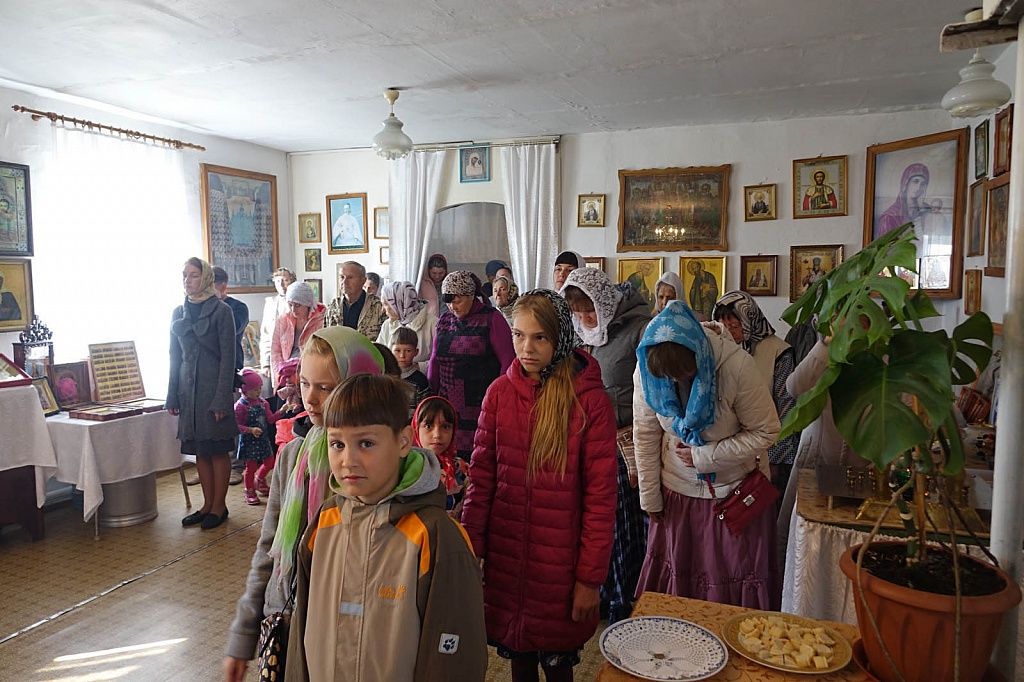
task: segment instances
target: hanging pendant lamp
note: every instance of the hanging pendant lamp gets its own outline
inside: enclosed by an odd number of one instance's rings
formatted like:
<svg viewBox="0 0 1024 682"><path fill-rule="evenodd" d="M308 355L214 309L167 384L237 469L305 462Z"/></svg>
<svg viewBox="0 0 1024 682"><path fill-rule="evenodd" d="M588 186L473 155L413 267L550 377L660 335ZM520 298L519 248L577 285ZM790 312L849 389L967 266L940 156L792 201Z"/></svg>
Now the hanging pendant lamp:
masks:
<svg viewBox="0 0 1024 682"><path fill-rule="evenodd" d="M390 115L382 123L383 129L374 136L372 142L372 147L380 157L389 160L395 160L403 158L412 150L413 144L411 138L403 132L403 123L394 115L394 104L400 95L398 90L390 88L384 91L384 96L391 108Z"/></svg>
<svg viewBox="0 0 1024 682"><path fill-rule="evenodd" d="M941 102L942 107L955 117L974 117L991 113L1009 101L1011 94L1009 86L991 77L996 67L981 56L980 50L976 50L968 65L960 70L961 81L944 95Z"/></svg>

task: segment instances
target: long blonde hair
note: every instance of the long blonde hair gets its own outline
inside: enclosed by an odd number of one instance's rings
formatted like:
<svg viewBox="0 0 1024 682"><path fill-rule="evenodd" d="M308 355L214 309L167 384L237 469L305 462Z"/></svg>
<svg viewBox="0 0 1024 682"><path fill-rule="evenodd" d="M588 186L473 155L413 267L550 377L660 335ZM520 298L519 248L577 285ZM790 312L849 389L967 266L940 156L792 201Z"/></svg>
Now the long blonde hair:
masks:
<svg viewBox="0 0 1024 682"><path fill-rule="evenodd" d="M534 426L527 466L528 478L541 471L552 471L564 476L567 467L569 425L573 411L578 410L583 417L580 432L586 427L586 417L575 390L574 381L576 375L575 356L571 353L559 361L540 389L538 398L531 411L531 419ZM531 314L551 342L557 347L559 336L559 321L554 305L544 296L527 294L517 300L513 312L513 317L524 314Z"/></svg>

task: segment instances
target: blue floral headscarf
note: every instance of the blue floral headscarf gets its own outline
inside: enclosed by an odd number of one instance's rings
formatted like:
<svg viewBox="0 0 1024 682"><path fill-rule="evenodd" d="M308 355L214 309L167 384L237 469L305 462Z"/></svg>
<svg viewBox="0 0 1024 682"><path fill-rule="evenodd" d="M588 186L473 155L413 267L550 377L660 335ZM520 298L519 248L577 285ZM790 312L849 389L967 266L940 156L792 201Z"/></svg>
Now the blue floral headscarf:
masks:
<svg viewBox="0 0 1024 682"><path fill-rule="evenodd" d="M637 355L643 391L648 405L658 414L672 419L672 429L681 440L690 445L704 445L705 441L700 433L714 423L716 387L715 382L715 362L712 350L705 331L691 309L682 300L671 301L648 325L637 350ZM656 377L649 371L647 363L647 351L649 347L666 342L677 343L693 351L696 357L697 370L684 413L673 379Z"/></svg>

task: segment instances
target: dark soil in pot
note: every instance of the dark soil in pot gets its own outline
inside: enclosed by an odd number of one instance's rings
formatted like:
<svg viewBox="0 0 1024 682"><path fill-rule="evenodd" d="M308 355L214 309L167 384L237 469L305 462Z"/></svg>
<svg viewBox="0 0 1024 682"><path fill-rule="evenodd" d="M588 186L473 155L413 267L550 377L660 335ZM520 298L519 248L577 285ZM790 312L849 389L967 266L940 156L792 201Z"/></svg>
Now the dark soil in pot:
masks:
<svg viewBox="0 0 1024 682"><path fill-rule="evenodd" d="M872 545L867 550L862 567L876 577L901 586L930 593L952 596L956 594L952 557L949 552L931 547L923 560L908 565L904 545ZM983 596L997 593L1006 587L1006 581L992 568L979 562L960 560L959 565L961 576L961 595L966 596Z"/></svg>

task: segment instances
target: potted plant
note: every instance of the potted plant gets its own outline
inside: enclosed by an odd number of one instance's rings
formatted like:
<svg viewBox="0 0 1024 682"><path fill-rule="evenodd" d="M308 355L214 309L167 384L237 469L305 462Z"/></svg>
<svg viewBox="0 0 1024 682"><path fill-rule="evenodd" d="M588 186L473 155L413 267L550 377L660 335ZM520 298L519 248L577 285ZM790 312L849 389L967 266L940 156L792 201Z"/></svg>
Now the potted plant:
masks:
<svg viewBox="0 0 1024 682"><path fill-rule="evenodd" d="M889 505L898 506L908 539L900 543L870 543L881 524L881 517L864 544L850 549L842 558L841 569L853 580L858 621L867 658L874 674L883 680L981 680L1004 614L1022 599L1017 585L998 568L956 552L955 529L944 545L936 532L930 537L926 498L937 498L951 530L959 513L940 481L963 471L963 453L954 414L954 386L972 383L991 360L992 324L982 311L962 322L951 333L925 330L922 321L939 315L927 295L896 275L917 271L912 222L879 238L816 283L781 315L791 326L817 317L816 330L830 337L827 368L817 384L799 399L784 421L780 439L805 428L820 415L830 397L836 428L851 448L885 474L893 494ZM929 491L928 479L940 482ZM972 584L978 580L988 583L980 588Z"/></svg>

